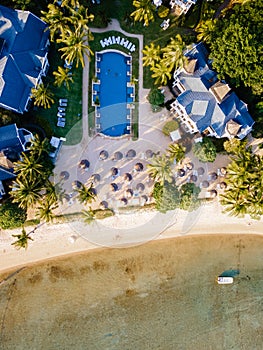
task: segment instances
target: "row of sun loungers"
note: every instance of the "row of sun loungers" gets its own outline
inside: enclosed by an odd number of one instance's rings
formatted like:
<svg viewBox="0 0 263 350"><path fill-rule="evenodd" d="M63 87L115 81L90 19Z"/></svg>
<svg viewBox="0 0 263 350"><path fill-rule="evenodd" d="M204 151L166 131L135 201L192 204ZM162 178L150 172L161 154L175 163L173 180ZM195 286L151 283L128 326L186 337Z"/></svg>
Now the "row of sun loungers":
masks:
<svg viewBox="0 0 263 350"><path fill-rule="evenodd" d="M105 38L102 40L100 40L100 43L103 48L110 45L117 44L118 44L126 48L131 52L134 52L136 48L134 44L129 41L128 39L122 38L118 36L119 37L111 36L107 38Z"/></svg>
<svg viewBox="0 0 263 350"><path fill-rule="evenodd" d="M66 99L59 99L59 103L57 117L58 117L57 122L57 126L60 127L65 127L66 119L66 109L68 100Z"/></svg>

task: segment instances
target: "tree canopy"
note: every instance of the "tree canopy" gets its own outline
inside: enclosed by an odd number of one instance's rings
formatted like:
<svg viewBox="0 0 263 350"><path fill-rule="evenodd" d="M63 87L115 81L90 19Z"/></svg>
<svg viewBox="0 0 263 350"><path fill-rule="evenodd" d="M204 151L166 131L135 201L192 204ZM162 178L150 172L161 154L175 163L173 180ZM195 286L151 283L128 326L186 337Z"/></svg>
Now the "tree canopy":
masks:
<svg viewBox="0 0 263 350"><path fill-rule="evenodd" d="M203 141L201 142L195 143L193 147L193 151L196 157L202 162L214 162L214 161L216 157L216 148L212 141L209 137L203 137Z"/></svg>
<svg viewBox="0 0 263 350"><path fill-rule="evenodd" d="M25 210L21 208L15 203L9 202L11 201L5 201L0 207L0 227L3 229L11 229L21 227L25 221L27 216Z"/></svg>
<svg viewBox="0 0 263 350"><path fill-rule="evenodd" d="M263 91L263 82L262 78L263 72L263 57L262 53L263 47L262 38L263 24L262 19L263 5L263 1L248 1L241 5L235 5L232 10L227 11L225 17L218 20L215 24L208 42L210 43L211 56L213 68L217 71L220 79L229 78L235 86L243 85L251 88L253 93L257 95L261 95Z"/></svg>

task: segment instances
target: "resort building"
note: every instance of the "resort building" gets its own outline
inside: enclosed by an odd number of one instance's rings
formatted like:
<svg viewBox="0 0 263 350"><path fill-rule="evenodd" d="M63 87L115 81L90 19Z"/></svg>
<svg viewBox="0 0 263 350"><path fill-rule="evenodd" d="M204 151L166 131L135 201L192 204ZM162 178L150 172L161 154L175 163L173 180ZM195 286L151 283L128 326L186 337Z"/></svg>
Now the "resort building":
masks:
<svg viewBox="0 0 263 350"><path fill-rule="evenodd" d="M170 3L170 5L172 9L174 14L178 16L182 15L180 14L185 14L189 11L190 7L194 4L196 4L197 0L171 0Z"/></svg>
<svg viewBox="0 0 263 350"><path fill-rule="evenodd" d="M219 138L225 137L230 138L237 137L242 140L252 129L254 122L248 111L247 106L244 102L240 100L237 96L225 82L218 80L217 75L211 68L211 63L208 59L208 53L202 43L194 45L188 52L184 53L188 60L184 67L179 69L174 73L173 92L177 98L171 105L171 109L175 114L188 132L193 133L199 132L204 135Z"/></svg>
<svg viewBox="0 0 263 350"><path fill-rule="evenodd" d="M33 138L33 134L29 131L23 128L17 128L16 124L11 124L11 125L0 127L0 199L5 194L4 183L11 180L15 178L15 176L13 173L13 165L12 161L18 160L21 153L27 150L30 145Z"/></svg>
<svg viewBox="0 0 263 350"><path fill-rule="evenodd" d="M30 100L32 87L36 87L41 81L41 77L46 74L49 66L47 57L49 42L49 32L47 29L47 24L33 14L27 11L15 10L0 6L0 107L20 113L27 111L28 105Z"/></svg>

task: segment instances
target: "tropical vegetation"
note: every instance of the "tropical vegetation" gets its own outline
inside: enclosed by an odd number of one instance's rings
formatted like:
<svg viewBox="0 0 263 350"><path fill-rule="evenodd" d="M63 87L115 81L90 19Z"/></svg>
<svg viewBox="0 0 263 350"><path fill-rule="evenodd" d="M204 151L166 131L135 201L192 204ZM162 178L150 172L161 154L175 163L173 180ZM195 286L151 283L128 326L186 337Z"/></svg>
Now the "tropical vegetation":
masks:
<svg viewBox="0 0 263 350"><path fill-rule="evenodd" d="M0 207L0 227L3 229L9 229L18 228L22 226L26 220L27 217L26 210L20 207L15 203L13 203L9 200L5 200Z"/></svg>
<svg viewBox="0 0 263 350"><path fill-rule="evenodd" d="M216 148L212 140L208 137L203 137L203 140L200 142L195 143L193 146L193 152L196 157L202 162L206 163L207 162L214 162L215 158L216 160L217 151L216 153Z"/></svg>
<svg viewBox="0 0 263 350"><path fill-rule="evenodd" d="M14 242L10 244L13 245L18 249L22 249L21 248L27 249L29 240L33 241L32 237L30 237L30 234L27 234L25 229L23 227L22 230L21 234L14 234L11 236L16 238L17 240Z"/></svg>
<svg viewBox="0 0 263 350"><path fill-rule="evenodd" d="M227 144L227 150L232 152L231 153L230 157L231 161L227 168L227 176L226 178L227 188L221 196L221 203L224 208L224 212L232 216L243 217L247 214L253 219L260 219L263 213L263 180L262 176L263 172L263 161L262 156L253 153L251 147L247 147L246 143L234 144L234 142L231 149Z"/></svg>
<svg viewBox="0 0 263 350"><path fill-rule="evenodd" d="M151 0L134 0L133 2L133 6L137 9L131 13L130 16L134 18L134 21L144 22L143 23L144 26L148 26L150 22L155 20L154 16L155 8Z"/></svg>
<svg viewBox="0 0 263 350"><path fill-rule="evenodd" d="M148 98L148 100L151 105L152 110L153 112L157 112L160 111L161 108L164 107L164 94L159 90L161 89L156 88L152 88L149 93Z"/></svg>

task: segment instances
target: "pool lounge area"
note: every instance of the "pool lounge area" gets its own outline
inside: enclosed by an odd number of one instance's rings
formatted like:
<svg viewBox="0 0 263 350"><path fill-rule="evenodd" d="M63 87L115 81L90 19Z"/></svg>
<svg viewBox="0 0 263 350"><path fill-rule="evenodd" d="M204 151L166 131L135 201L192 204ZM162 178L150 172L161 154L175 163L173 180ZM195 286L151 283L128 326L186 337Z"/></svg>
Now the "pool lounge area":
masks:
<svg viewBox="0 0 263 350"><path fill-rule="evenodd" d="M116 50L106 50L108 51L96 52L95 57L95 78L92 83L92 104L95 108L95 124L96 132L109 137L118 137L131 134L132 112L134 108L135 88L131 82L132 72L132 57Z"/></svg>

